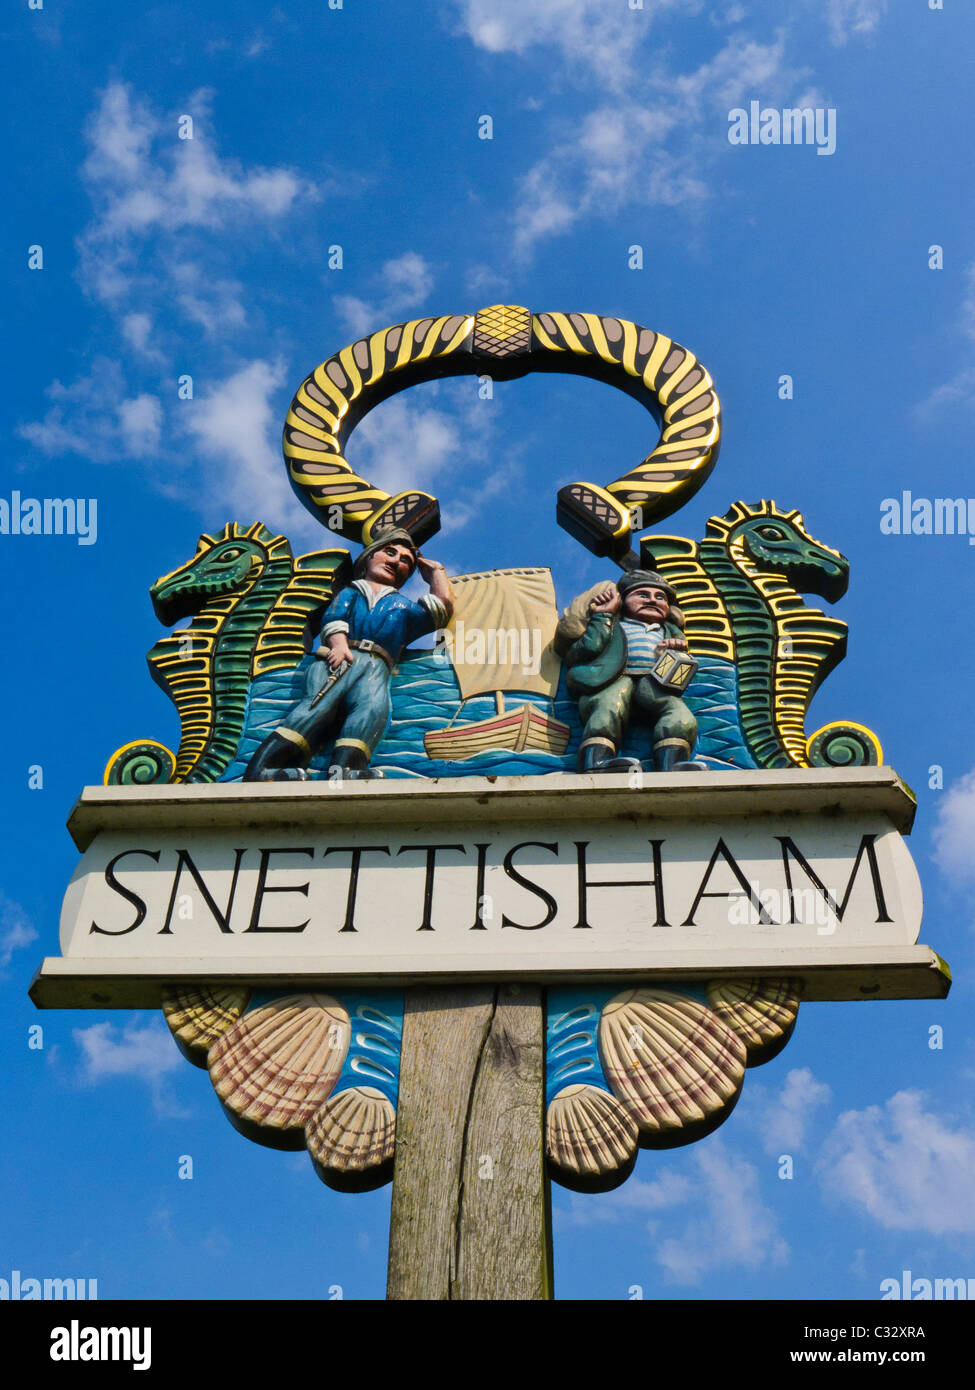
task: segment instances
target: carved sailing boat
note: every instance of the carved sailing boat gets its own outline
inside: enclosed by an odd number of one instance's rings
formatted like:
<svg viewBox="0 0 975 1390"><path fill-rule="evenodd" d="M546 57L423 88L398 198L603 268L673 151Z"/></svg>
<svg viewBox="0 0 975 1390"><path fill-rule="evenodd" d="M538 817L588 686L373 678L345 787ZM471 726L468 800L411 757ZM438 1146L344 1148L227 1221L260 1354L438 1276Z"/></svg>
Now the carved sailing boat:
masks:
<svg viewBox="0 0 975 1390"><path fill-rule="evenodd" d="M558 687L561 663L551 646L558 618L551 572L548 568L521 568L452 577L454 612L447 630L447 649L452 656L462 702L446 728L424 734L424 748L431 759L461 761L481 753L501 751L565 754L571 732L569 726L527 701L510 710L505 706L505 692L540 694L553 701ZM454 727L456 721L470 697L493 693L497 710L493 716Z"/></svg>

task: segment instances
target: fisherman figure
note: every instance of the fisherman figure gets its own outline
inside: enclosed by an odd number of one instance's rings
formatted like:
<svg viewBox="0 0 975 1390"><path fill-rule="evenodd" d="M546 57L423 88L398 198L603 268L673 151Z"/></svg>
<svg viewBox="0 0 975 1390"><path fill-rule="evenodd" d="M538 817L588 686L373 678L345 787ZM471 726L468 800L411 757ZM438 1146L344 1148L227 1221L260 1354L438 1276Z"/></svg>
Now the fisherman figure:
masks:
<svg viewBox="0 0 975 1390"><path fill-rule="evenodd" d="M687 704L652 673L666 649L688 652L674 589L656 572L633 569L589 598L584 630L564 653L569 691L577 698L583 729L578 765L580 771L628 771L641 765L637 760L618 756L632 718L650 727L653 744L654 769L658 771L703 767L689 761L697 736L697 723ZM559 626L565 632L571 632L570 607ZM684 685L688 684L696 662L689 675L685 672Z"/></svg>
<svg viewBox="0 0 975 1390"><path fill-rule="evenodd" d="M452 595L444 566L420 555L408 531L387 527L364 549L354 563L352 584L336 593L325 613L321 633L322 643L308 672L304 697L257 749L244 774L243 781L306 780L308 763L321 751L336 723L340 722L328 772L329 779L381 777L381 772L367 770L369 761L388 724L391 711L388 681L404 647L424 635L445 627L452 613ZM416 603L397 592L417 568L431 590Z"/></svg>

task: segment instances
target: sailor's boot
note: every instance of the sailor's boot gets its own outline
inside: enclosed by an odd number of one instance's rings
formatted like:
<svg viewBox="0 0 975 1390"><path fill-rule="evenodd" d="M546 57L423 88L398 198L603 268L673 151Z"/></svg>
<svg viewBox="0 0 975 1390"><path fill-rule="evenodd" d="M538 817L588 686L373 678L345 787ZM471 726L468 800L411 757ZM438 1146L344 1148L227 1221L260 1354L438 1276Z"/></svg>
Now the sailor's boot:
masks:
<svg viewBox="0 0 975 1390"><path fill-rule="evenodd" d="M616 751L606 742L591 741L582 745L579 750L578 765L579 772L628 772L642 767L637 759L616 756Z"/></svg>
<svg viewBox="0 0 975 1390"><path fill-rule="evenodd" d="M250 761L242 777L242 781L268 781L307 780L306 768L300 765L311 752L307 742L288 729L287 736L278 731L273 732L261 744Z"/></svg>
<svg viewBox="0 0 975 1390"><path fill-rule="evenodd" d="M368 768L369 754L363 746L339 743L334 748L327 773L328 780L336 782L346 780L369 780L383 778L382 770Z"/></svg>
<svg viewBox="0 0 975 1390"><path fill-rule="evenodd" d="M658 745L654 749L654 769L659 772L682 771L698 771L707 770L707 764L689 758L690 749L688 745L682 741Z"/></svg>

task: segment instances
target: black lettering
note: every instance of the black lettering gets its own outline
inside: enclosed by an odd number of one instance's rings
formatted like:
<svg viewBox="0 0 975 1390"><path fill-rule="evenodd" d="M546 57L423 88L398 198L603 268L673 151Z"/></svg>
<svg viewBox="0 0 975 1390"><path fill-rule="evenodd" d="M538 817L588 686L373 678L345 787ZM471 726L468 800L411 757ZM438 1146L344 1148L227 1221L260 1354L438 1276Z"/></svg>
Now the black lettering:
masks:
<svg viewBox="0 0 975 1390"><path fill-rule="evenodd" d="M147 913L147 905L141 897L120 883L114 873L115 865L122 859L131 854L143 854L152 859L158 864L160 851L134 849L120 852L106 866L104 876L106 884L123 897L135 907L137 914L130 926L114 932L100 927L93 920L89 929L89 934L94 933L117 935L126 934L140 925L145 920Z"/></svg>
<svg viewBox="0 0 975 1390"><path fill-rule="evenodd" d="M266 881L271 854L304 854L313 859L314 851L310 847L265 849L260 850L261 857L252 913L247 932L271 931L300 932L308 925L310 918L299 925L287 927L264 927L259 925L259 921L263 898L267 894L274 892L298 892L308 897L309 884L293 886L267 886Z"/></svg>
<svg viewBox="0 0 975 1390"><path fill-rule="evenodd" d="M790 925L796 922L790 859L790 855L796 859L807 876L822 895L830 911L842 922L851 896L854 883L861 861L866 853L878 914L876 922L892 922L892 918L888 915L875 848L876 834L863 834L842 902L838 906L819 877L799 850L792 839L787 836L777 836L782 848L783 863L790 904Z"/></svg>
<svg viewBox="0 0 975 1390"><path fill-rule="evenodd" d="M594 881L587 878L586 852L589 842L575 842L577 851L578 875L579 918L574 927L590 929L587 911L587 888L642 886L650 886L654 888L656 919L653 925L667 927L671 925L666 919L664 900L661 853L663 840L648 840L652 848L654 873L650 880L604 880Z"/></svg>
<svg viewBox="0 0 975 1390"><path fill-rule="evenodd" d="M719 838L690 911L682 926L696 925L692 919L702 899L706 897L729 897L731 894L718 892L711 893L704 891L714 869L719 856L723 857L732 870L744 892L758 912L760 924L773 925L772 920L765 911L752 886L745 878L737 862L723 840Z"/></svg>
<svg viewBox="0 0 975 1390"><path fill-rule="evenodd" d="M559 848L558 843L523 842L509 849L503 861L504 873L514 881L537 896L547 906L547 914L539 923L530 925L517 923L503 914L502 927L513 927L524 930L538 930L549 924L557 914L557 904L553 896L540 886L528 880L513 867L512 858L521 848L532 847L542 849L557 855Z"/></svg>
<svg viewBox="0 0 975 1390"><path fill-rule="evenodd" d="M379 852L390 855L389 847L381 846L340 846L326 849L323 854L323 858L335 852L349 853L351 857L350 877L345 920L340 932L355 932L354 917L360 864L362 854L368 852Z"/></svg>
<svg viewBox="0 0 975 1390"><path fill-rule="evenodd" d="M421 850L426 851L426 872L424 892L423 918L417 931L434 930L431 919L433 894L433 886L437 850L452 850L466 855L466 846L454 844L435 844L433 845L410 845L399 848L398 855L408 851Z"/></svg>
<svg viewBox="0 0 975 1390"><path fill-rule="evenodd" d="M478 843L474 845L478 853L477 866L476 897L476 912L475 921L470 930L487 930L483 915L486 860L487 851L490 847L489 843Z"/></svg>
<svg viewBox="0 0 975 1390"><path fill-rule="evenodd" d="M236 849L232 881L230 888L226 911L221 912L188 852L182 849L177 851L177 865L164 925L158 934L172 934L170 925L177 897L178 884L184 866L188 869L222 933L232 934L229 921L233 906L242 858L246 849Z"/></svg>

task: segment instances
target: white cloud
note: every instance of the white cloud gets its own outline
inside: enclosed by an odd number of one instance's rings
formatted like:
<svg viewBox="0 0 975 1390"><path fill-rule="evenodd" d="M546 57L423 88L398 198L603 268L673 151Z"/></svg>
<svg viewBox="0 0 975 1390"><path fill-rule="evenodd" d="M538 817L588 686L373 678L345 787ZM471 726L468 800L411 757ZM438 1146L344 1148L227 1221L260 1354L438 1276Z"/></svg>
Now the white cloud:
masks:
<svg viewBox="0 0 975 1390"><path fill-rule="evenodd" d="M399 257L386 262L374 278L377 293L371 301L348 295L335 295L333 300L336 310L352 336L357 339L399 320L411 310L425 304L433 288L434 280L432 269L424 257L409 250Z"/></svg>
<svg viewBox="0 0 975 1390"><path fill-rule="evenodd" d="M823 1149L816 1171L825 1196L869 1215L886 1229L918 1231L933 1235L975 1233L975 1189L971 1180L975 1167L975 1130L924 1109L924 1095L911 1090L896 1093L884 1106L842 1113Z"/></svg>
<svg viewBox="0 0 975 1390"><path fill-rule="evenodd" d="M337 313L351 337L355 339L367 336L370 332L386 326L385 317L381 318L373 305L358 297L349 295L334 295L333 302Z"/></svg>
<svg viewBox="0 0 975 1390"><path fill-rule="evenodd" d="M446 411L400 395L389 400L366 416L356 429L349 444L350 463L371 481L392 495L413 485L431 489L435 478L454 465L459 475L464 455L464 443L459 419Z"/></svg>
<svg viewBox="0 0 975 1390"><path fill-rule="evenodd" d="M656 66L630 89L633 94L605 101L577 122L560 124L550 149L519 181L513 242L517 253L527 255L541 239L567 232L580 220L593 216L619 216L624 209L657 205L689 209L702 206L710 196L708 169L727 149L728 111L759 95L765 102L783 101L808 79L806 70L790 68L785 59L785 37L781 34L765 44L734 33L710 60L685 73L666 73Z"/></svg>
<svg viewBox="0 0 975 1390"><path fill-rule="evenodd" d="M682 1174L666 1169L650 1183L633 1178L611 1193L597 1199L573 1194L568 1209L556 1212L561 1225L579 1227L633 1220L638 1213L652 1214L646 1227L657 1261L674 1282L687 1285L699 1284L706 1273L719 1268L754 1268L784 1263L789 1249L779 1234L774 1215L761 1201L757 1168L728 1150L719 1139L711 1138L696 1145L690 1158L695 1174ZM669 1215L672 1208L684 1207L685 1221L680 1225L680 1214ZM663 1230L673 1231L679 1226L677 1234L662 1235Z"/></svg>
<svg viewBox="0 0 975 1390"><path fill-rule="evenodd" d="M618 1204L623 1210L656 1211L664 1210L691 1199L694 1194L694 1183L690 1178L667 1169L651 1182L635 1179L622 1186L615 1195L618 1199Z"/></svg>
<svg viewBox="0 0 975 1390"><path fill-rule="evenodd" d="M153 325L153 319L148 313L134 313L124 315L120 325L123 338L136 351L144 355L157 355L152 347L151 340Z"/></svg>
<svg viewBox="0 0 975 1390"><path fill-rule="evenodd" d="M390 294L410 307L426 298L433 286L433 278L431 268L422 256L414 252L407 252L399 257L387 261L382 268L382 273Z"/></svg>
<svg viewBox="0 0 975 1390"><path fill-rule="evenodd" d="M661 0L645 0L642 11L600 0L549 0L545 5L525 5L522 0L453 0L460 31L483 53L533 59L548 74L550 88L563 97L566 85L574 82L583 105L592 103L593 77L577 68L597 69L600 98L588 113L573 119L561 114L549 125L546 151L516 181L511 240L519 260L529 255L540 241L569 232L580 221L654 207L674 207L696 215L711 196L717 162L728 153L728 112L754 98L771 105L827 105L822 96L810 103L810 71L787 57L795 27L793 5L771 31L741 3L720 8ZM828 0L829 31L835 44L874 33L886 9L886 0ZM675 59L683 25L703 12L708 14L715 51L695 68ZM708 31L697 26L694 53Z"/></svg>
<svg viewBox="0 0 975 1390"><path fill-rule="evenodd" d="M928 419L945 407L950 408L957 405L970 406L975 400L975 367L962 370L941 386L934 389L916 408L917 414L923 418Z"/></svg>
<svg viewBox="0 0 975 1390"><path fill-rule="evenodd" d="M933 390L916 408L916 414L922 419L929 419L944 407L951 407L958 404L971 405L975 400L975 366L971 365L971 355L969 351L969 361L949 380ZM966 338L975 340L975 264L970 264L965 273L965 290L960 313L960 327Z"/></svg>
<svg viewBox="0 0 975 1390"><path fill-rule="evenodd" d="M5 971L12 959L14 952L27 946L38 939L38 933L30 923L23 908L19 904L0 893L0 972Z"/></svg>
<svg viewBox="0 0 975 1390"><path fill-rule="evenodd" d="M520 252L528 251L539 241L551 236L566 233L589 206L588 200L585 210L577 204L568 185L573 172L568 168L571 158L571 150L563 147L528 171L521 181L517 212L515 216L515 247Z"/></svg>
<svg viewBox="0 0 975 1390"><path fill-rule="evenodd" d="M45 391L52 403L42 419L19 426L16 433L48 456L74 453L94 461L115 460L119 455L123 439L123 431L119 416L120 403L126 398L121 364L114 360L98 356L92 363L90 372L66 386L56 379Z"/></svg>
<svg viewBox="0 0 975 1390"><path fill-rule="evenodd" d="M247 165L218 151L207 90L195 92L179 111L160 115L123 82L113 81L102 92L84 130L89 150L80 173L91 199L92 217L77 241L80 280L88 293L107 306L120 340L118 355L97 357L88 373L67 384L55 380L46 391L52 402L43 419L22 425L18 434L46 454L73 453L95 460L155 455L165 443L163 401L175 401L175 376L194 367L172 360L174 336L187 325L203 329L210 353L193 352L197 372L220 376L212 349L231 344L244 330L255 329L246 311L243 285L225 270L245 255L256 230L263 235L318 197L318 190L291 168ZM120 344L126 344L125 362L138 355L143 376L135 390L127 386ZM193 139L178 139L178 116L193 116ZM143 381L147 363L161 369L158 384ZM284 471L277 457L271 470L271 491ZM247 472L258 444L244 450L243 473ZM169 476L178 476L180 460L174 458ZM206 408L199 414L205 435L208 417Z"/></svg>
<svg viewBox="0 0 975 1390"><path fill-rule="evenodd" d="M135 1016L120 1027L110 1022L101 1022L82 1029L73 1029L73 1037L83 1053L84 1079L94 1084L116 1077L132 1076L145 1080L153 1080L178 1069L183 1063L167 1027L156 1019L142 1025Z"/></svg>
<svg viewBox="0 0 975 1390"><path fill-rule="evenodd" d="M173 1208L165 1203L160 1203L154 1209L149 1219L152 1226L156 1227L167 1241L174 1241L176 1236L173 1226Z"/></svg>
<svg viewBox="0 0 975 1390"><path fill-rule="evenodd" d="M619 1187L595 1200L591 1195L570 1194L568 1209L562 1208L557 1211L558 1222L563 1226L582 1227L632 1221L634 1213L661 1212L688 1200L695 1194L695 1186L691 1178L669 1170L665 1170L651 1182L632 1177Z"/></svg>
<svg viewBox="0 0 975 1390"><path fill-rule="evenodd" d="M764 43L753 40L744 35L732 35L714 57L691 72L666 79L668 91L672 81L678 96L678 115L681 120L699 121L714 114L720 118L719 132L722 148L727 144L727 110L760 93L766 103L795 90L798 82L805 79L807 70L790 68L785 57L786 41L784 33L780 32L773 41Z"/></svg>
<svg viewBox="0 0 975 1390"><path fill-rule="evenodd" d="M200 326L208 338L213 339L229 336L246 326L247 318L244 302L244 287L240 282L209 273L201 264L187 260L178 260L169 265L168 272L175 304L187 320Z"/></svg>
<svg viewBox="0 0 975 1390"><path fill-rule="evenodd" d="M706 1273L719 1268L769 1268L786 1262L789 1248L779 1234L774 1214L763 1204L759 1193L758 1171L752 1164L728 1151L720 1141L709 1140L696 1147L694 1157L699 1179L691 1201L696 1212L679 1234L655 1242L657 1261L677 1284L699 1284Z"/></svg>
<svg viewBox="0 0 975 1390"><path fill-rule="evenodd" d="M511 53L522 57L531 48L547 45L571 65L583 65L595 70L605 88L620 88L631 79L634 55L656 16L679 7L683 13L699 13L701 0L647 0L639 10L630 9L624 2L609 6L605 0L546 0L542 3L527 4L522 0L453 0L461 31L479 48L491 54Z"/></svg>
<svg viewBox="0 0 975 1390"><path fill-rule="evenodd" d="M123 182L137 179L147 163L152 142L159 132L160 123L143 104L133 100L130 89L124 84L116 82L110 84L102 94L100 106L90 119L87 130L90 152L85 165L86 172L94 182Z"/></svg>
<svg viewBox="0 0 975 1390"><path fill-rule="evenodd" d="M208 131L210 123L209 92L199 91L188 99L185 113L194 119L193 139L178 139L176 113L164 118L150 111L125 84L113 82L102 92L100 105L85 128L90 150L82 171L96 210L96 217L79 240L86 283L100 298L111 299L123 291L129 283L119 267L134 260L134 244L151 234L195 228L218 230L229 226L239 234L242 221L281 218L302 198L314 198L317 191L290 168L246 168L237 160L219 155Z"/></svg>
<svg viewBox="0 0 975 1390"><path fill-rule="evenodd" d="M184 427L211 466L199 469L196 476L196 484L209 509L216 512L219 525L225 520L237 520L245 524L260 520L274 528L306 533L315 525L291 491L280 452L280 425L283 414L272 402L273 394L283 386L286 374L283 361L255 359L215 384L207 395L185 403Z"/></svg>
<svg viewBox="0 0 975 1390"><path fill-rule="evenodd" d="M201 1242L201 1248L211 1257L224 1258L234 1250L234 1244L225 1233L216 1228L211 1228Z"/></svg>
<svg viewBox="0 0 975 1390"><path fill-rule="evenodd" d="M244 328L246 320L240 283L220 273L256 227L272 226L318 197L318 190L291 168L251 166L217 152L209 92L202 90L190 96L182 113L193 117L193 139L178 139L177 113L157 114L124 83L109 83L85 129L89 150L81 172L93 206L93 216L77 242L83 287L118 314L121 333L138 350L145 350L153 321L174 311L215 337Z"/></svg>
<svg viewBox="0 0 975 1390"><path fill-rule="evenodd" d="M66 387L56 380L47 391L52 403L42 420L20 426L18 433L47 455L76 453L95 461L156 456L176 431L189 441L200 466L167 474L166 490L183 496L191 475L194 503L213 517L212 526L227 520L262 521L288 535L296 545L322 545L324 532L293 494L280 453L280 431L284 402L274 400L288 378L283 360L256 358L233 370L192 400L175 402L164 410L160 398L148 392L127 398L120 363L99 357L88 374ZM477 401L472 383L462 385L431 383L418 392L392 398L367 415L351 437L349 462L356 471L391 494L415 485L433 491L442 485L445 526L456 532L476 516L479 503L508 485L516 467L512 450L501 464L490 447L500 412ZM455 387L445 406L433 400L447 394Z"/></svg>
<svg viewBox="0 0 975 1390"><path fill-rule="evenodd" d="M511 298L510 278L496 267L481 263L474 263L465 273L464 281L466 293L483 304L507 301Z"/></svg>
<svg viewBox="0 0 975 1390"><path fill-rule="evenodd" d="M186 1118L188 1112L176 1102L167 1083L170 1075L188 1065L181 1056L166 1025L155 1017L145 1024L140 1014L134 1014L121 1027L109 1022L96 1023L86 1028L73 1030L73 1037L83 1055L79 1078L82 1085L96 1085L122 1078L131 1078L147 1084L156 1113L170 1118Z"/></svg>
<svg viewBox="0 0 975 1390"><path fill-rule="evenodd" d="M851 37L864 37L875 33L887 11L887 0L828 0L826 15L828 21L831 41L837 46L844 46Z"/></svg>
<svg viewBox="0 0 975 1390"><path fill-rule="evenodd" d="M941 869L959 882L975 882L975 856L972 851L975 844L975 771L974 769L949 788L940 799L937 821L934 830L934 858Z"/></svg>
<svg viewBox="0 0 975 1390"><path fill-rule="evenodd" d="M127 399L121 363L105 358L96 358L88 375L80 377L66 386L56 379L45 391L52 403L42 419L19 426L16 433L47 455L77 454L94 461L105 462L127 457L137 459L156 454L160 447L163 417L162 403L158 397L146 392Z"/></svg>
<svg viewBox="0 0 975 1390"><path fill-rule="evenodd" d="M468 381L431 383L416 391L390 398L365 417L352 434L345 457L356 472L392 495L413 486L439 495L445 533L452 536L478 517L482 503L510 485L518 470L516 449L510 447L502 459L494 441L502 417L496 401L491 407L476 399L474 383Z"/></svg>
<svg viewBox="0 0 975 1390"><path fill-rule="evenodd" d="M798 1068L788 1072L779 1091L770 1095L764 1088L753 1083L746 1092L748 1113L752 1115L760 1136L764 1152L774 1157L787 1153L793 1155L802 1149L808 1125L815 1111L830 1100L832 1093L828 1085L818 1082L809 1068Z"/></svg>
<svg viewBox="0 0 975 1390"><path fill-rule="evenodd" d="M127 451L136 458L159 452L162 420L162 406L158 397L143 392L137 397L123 401L118 408L119 424L122 442Z"/></svg>

